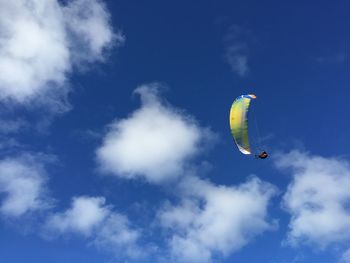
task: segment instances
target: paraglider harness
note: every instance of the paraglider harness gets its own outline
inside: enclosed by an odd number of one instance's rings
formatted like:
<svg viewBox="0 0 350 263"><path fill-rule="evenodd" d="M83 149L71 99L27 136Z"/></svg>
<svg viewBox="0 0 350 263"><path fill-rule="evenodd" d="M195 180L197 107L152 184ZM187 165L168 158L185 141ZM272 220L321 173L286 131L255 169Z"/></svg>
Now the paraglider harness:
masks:
<svg viewBox="0 0 350 263"><path fill-rule="evenodd" d="M268 157L268 153L265 151L263 151L259 154L254 156L257 158L264 159L266 159Z"/></svg>

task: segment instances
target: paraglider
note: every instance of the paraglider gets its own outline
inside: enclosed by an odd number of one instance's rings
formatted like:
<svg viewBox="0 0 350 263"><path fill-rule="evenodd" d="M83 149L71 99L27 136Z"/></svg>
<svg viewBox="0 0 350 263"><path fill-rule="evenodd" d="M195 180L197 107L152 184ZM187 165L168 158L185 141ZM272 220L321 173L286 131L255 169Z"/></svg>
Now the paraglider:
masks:
<svg viewBox="0 0 350 263"><path fill-rule="evenodd" d="M248 94L246 95L242 95L237 98L233 103L231 107L230 114L230 125L231 133L238 148L241 153L248 155L252 154L251 145L250 147L248 132L248 117L247 115L251 100L256 99L256 95L252 94ZM263 151L255 155L256 158L265 159L269 156L266 151Z"/></svg>

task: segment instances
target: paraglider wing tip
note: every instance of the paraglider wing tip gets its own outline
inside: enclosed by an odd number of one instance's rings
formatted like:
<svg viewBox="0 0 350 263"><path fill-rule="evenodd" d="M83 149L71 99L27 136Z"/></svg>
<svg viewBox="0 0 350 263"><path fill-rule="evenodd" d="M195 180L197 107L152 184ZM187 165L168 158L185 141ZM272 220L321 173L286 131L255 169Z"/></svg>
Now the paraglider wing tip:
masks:
<svg viewBox="0 0 350 263"><path fill-rule="evenodd" d="M238 145L237 145L239 149L242 153L248 155L252 153L248 150L246 149L245 149L242 147Z"/></svg>

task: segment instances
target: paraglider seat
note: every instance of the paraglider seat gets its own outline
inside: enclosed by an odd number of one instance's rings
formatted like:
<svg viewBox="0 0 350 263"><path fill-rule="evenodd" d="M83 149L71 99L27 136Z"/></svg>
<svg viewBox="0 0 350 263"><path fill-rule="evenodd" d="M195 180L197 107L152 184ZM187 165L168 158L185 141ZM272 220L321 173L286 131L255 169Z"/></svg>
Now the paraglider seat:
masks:
<svg viewBox="0 0 350 263"><path fill-rule="evenodd" d="M266 151L262 151L260 154L256 155L256 158L265 159L268 157L268 153Z"/></svg>

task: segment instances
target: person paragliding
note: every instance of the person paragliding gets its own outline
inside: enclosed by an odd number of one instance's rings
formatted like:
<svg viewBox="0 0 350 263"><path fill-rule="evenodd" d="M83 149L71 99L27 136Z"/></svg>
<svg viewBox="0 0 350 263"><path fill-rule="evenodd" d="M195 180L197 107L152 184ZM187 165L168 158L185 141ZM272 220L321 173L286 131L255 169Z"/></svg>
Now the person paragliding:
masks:
<svg viewBox="0 0 350 263"><path fill-rule="evenodd" d="M266 159L268 157L268 153L265 151L263 151L259 154L254 156L257 158L264 159Z"/></svg>
<svg viewBox="0 0 350 263"><path fill-rule="evenodd" d="M256 99L256 96L253 94L248 94L246 95L242 95L235 99L231 106L230 115L230 125L231 133L238 148L241 153L248 155L252 154L252 152L249 141L248 130L248 124L247 115L250 104L252 99ZM255 154L255 157L261 159L265 159L270 155L265 151Z"/></svg>

